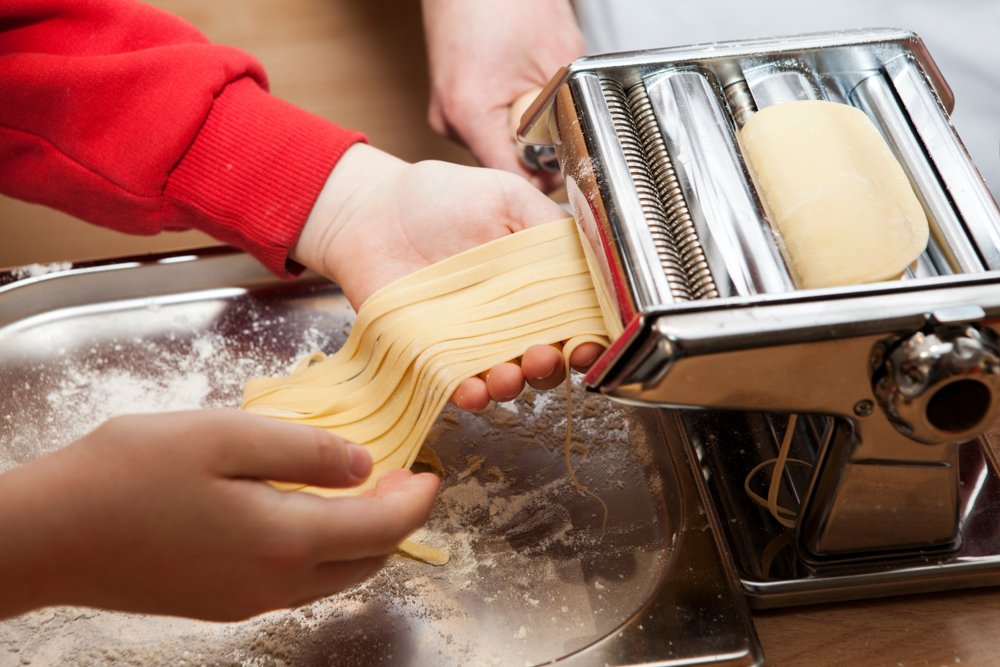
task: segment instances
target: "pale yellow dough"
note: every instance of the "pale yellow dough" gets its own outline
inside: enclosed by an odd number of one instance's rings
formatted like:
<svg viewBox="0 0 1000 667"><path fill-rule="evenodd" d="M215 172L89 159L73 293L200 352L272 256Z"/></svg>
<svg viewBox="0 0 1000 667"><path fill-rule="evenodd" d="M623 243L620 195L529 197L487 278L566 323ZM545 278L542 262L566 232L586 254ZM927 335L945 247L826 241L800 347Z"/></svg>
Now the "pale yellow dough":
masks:
<svg viewBox="0 0 1000 667"><path fill-rule="evenodd" d="M363 303L345 346L329 357L317 352L304 360L289 376L253 379L245 386L243 408L249 412L324 428L368 448L374 462L374 471L366 484L347 490L275 483L281 489L305 491L326 497L359 493L370 488L385 471L411 466L434 421L460 382L498 364L518 357L531 345L555 343L583 336L603 338L606 329L574 220L568 219L516 233L451 257L384 287ZM447 557L439 553L406 551L424 560Z"/></svg>
<svg viewBox="0 0 1000 667"><path fill-rule="evenodd" d="M878 281L897 277L922 253L928 242L928 225L925 213L899 163L866 115L852 106L825 101L798 101L775 105L756 112L741 130L743 147L755 181L785 247L798 288L824 287Z"/></svg>

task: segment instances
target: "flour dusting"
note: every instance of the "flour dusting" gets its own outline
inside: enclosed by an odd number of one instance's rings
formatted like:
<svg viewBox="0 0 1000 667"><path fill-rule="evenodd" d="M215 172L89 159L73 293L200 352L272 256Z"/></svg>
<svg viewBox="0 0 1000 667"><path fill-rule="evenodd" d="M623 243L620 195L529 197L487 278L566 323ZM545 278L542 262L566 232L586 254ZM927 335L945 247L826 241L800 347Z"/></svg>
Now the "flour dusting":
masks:
<svg viewBox="0 0 1000 667"><path fill-rule="evenodd" d="M16 279L32 278L54 273L71 270L73 264L69 262L57 262L55 263L42 264L36 263L13 268L11 272Z"/></svg>
<svg viewBox="0 0 1000 667"><path fill-rule="evenodd" d="M602 526L601 507L569 484L562 456L566 415L563 387L547 392L526 391L518 400L472 415L448 406L427 441L443 462L442 489L428 525L413 537L452 555L448 565L436 568L399 556L362 586L298 609L274 612L242 623L222 624L75 608L45 609L0 622L0 665L228 665L252 667L411 664L520 666L553 660L605 636L646 599L664 563L665 528L654 520L659 489L652 487L646 430L604 399L577 391L573 462L580 479L612 507L607 527ZM0 471L62 447L116 414L239 406L243 386L250 377L287 373L300 358L317 349L329 353L341 345L349 330L352 313L339 292L271 302L248 299L191 304L154 302L132 311L75 315L18 333L0 348Z"/></svg>

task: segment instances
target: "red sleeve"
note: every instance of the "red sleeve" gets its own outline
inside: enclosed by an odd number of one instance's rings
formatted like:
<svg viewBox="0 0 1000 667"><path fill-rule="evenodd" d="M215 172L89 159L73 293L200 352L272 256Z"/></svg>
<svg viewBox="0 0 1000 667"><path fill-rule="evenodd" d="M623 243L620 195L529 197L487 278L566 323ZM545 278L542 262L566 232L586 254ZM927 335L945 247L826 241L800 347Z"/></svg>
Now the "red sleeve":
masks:
<svg viewBox="0 0 1000 667"><path fill-rule="evenodd" d="M347 148L364 137L268 95L266 77L258 61L236 49L211 43L193 27L166 12L129 0L2 0L0 12L0 192L53 207L94 223L134 234L154 234L162 230L198 228L223 241L247 249L278 275L287 275L287 255L331 170Z"/></svg>

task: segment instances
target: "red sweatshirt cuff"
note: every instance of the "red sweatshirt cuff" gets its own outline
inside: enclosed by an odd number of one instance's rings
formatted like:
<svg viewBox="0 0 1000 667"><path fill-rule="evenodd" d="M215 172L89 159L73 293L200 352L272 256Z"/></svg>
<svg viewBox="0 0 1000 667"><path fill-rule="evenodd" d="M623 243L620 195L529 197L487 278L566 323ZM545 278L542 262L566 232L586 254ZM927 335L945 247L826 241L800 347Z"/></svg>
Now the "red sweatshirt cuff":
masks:
<svg viewBox="0 0 1000 667"><path fill-rule="evenodd" d="M289 262L288 256L325 182L339 159L350 146L365 139L362 134L345 129L272 96L247 77L228 85L215 100L211 110L194 141L168 178L164 195L182 210L185 221L218 239L246 250L279 276L290 277L302 268Z"/></svg>

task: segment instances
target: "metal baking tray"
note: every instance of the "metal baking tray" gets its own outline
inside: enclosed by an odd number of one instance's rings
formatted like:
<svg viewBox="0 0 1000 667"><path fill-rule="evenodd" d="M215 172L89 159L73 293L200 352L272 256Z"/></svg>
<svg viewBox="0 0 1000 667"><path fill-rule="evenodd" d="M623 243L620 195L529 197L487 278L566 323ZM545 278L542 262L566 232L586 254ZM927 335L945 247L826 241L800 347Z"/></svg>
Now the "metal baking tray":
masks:
<svg viewBox="0 0 1000 667"><path fill-rule="evenodd" d="M578 477L608 504L606 525L600 504L571 487L563 464L564 394L561 389L543 393L528 390L514 402L474 415L447 408L427 441L443 461L443 485L433 516L419 538L452 553L450 564L437 568L396 556L375 578L357 588L298 609L270 613L241 623L222 624L76 608L49 608L0 622L0 664L464 665L589 664L757 664L761 659L759 644L731 564L693 478L694 469L676 434L678 423L675 413L622 407L598 396L577 393L573 457ZM0 471L62 447L114 414L237 405L244 382L253 376L287 372L299 357L318 348L331 353L344 341L354 314L339 289L313 275L283 283L244 254L226 250L84 264L23 268L0 274Z"/></svg>

